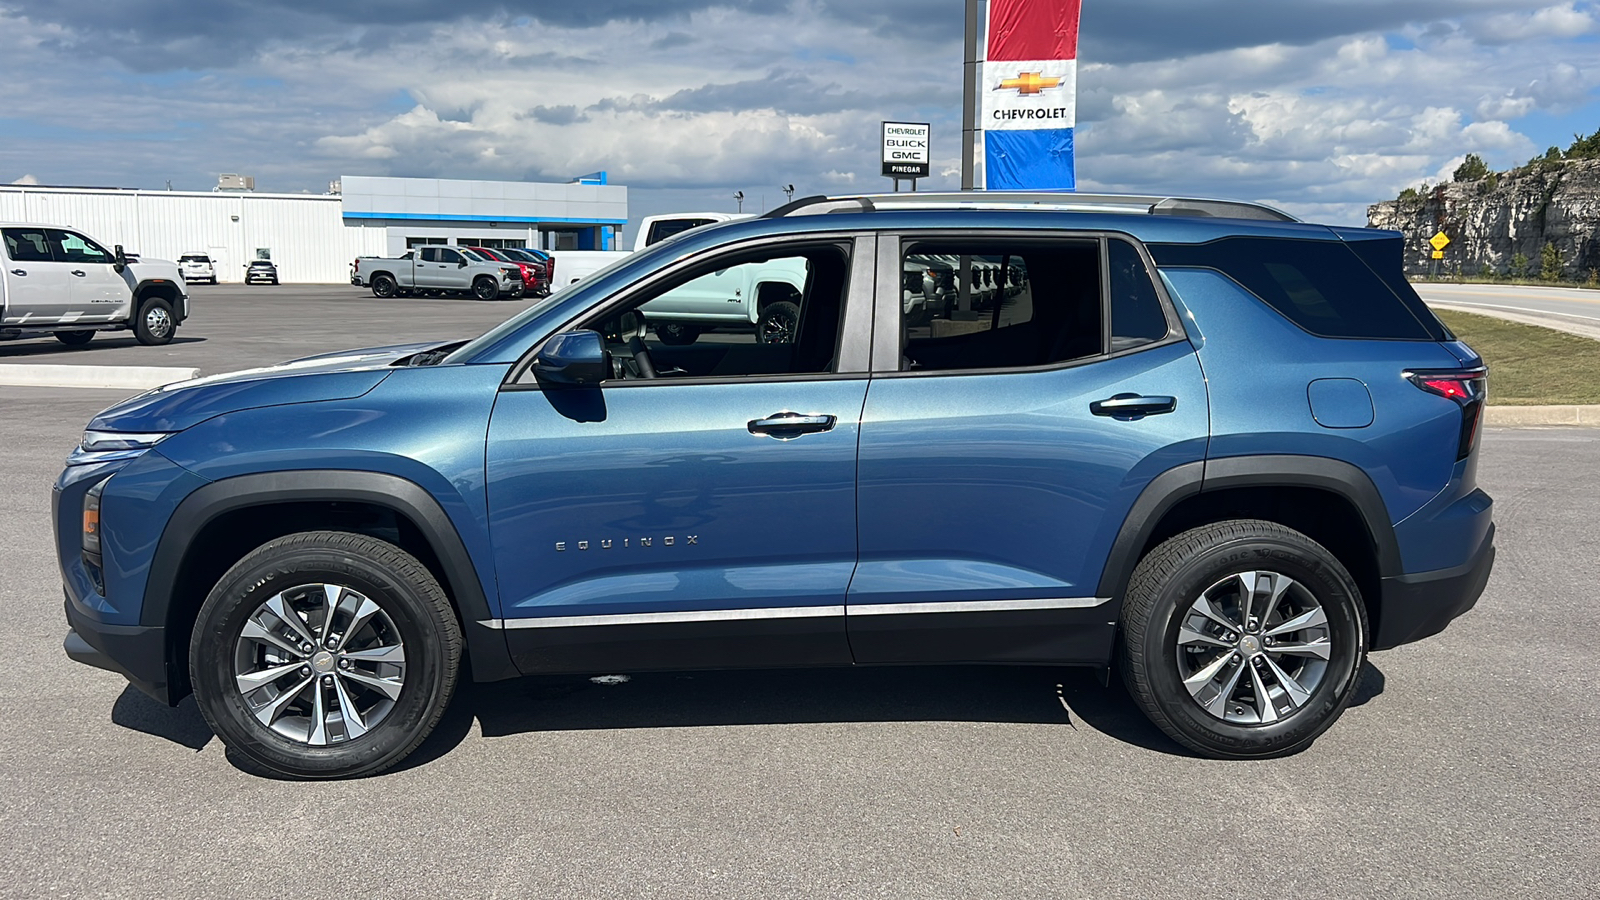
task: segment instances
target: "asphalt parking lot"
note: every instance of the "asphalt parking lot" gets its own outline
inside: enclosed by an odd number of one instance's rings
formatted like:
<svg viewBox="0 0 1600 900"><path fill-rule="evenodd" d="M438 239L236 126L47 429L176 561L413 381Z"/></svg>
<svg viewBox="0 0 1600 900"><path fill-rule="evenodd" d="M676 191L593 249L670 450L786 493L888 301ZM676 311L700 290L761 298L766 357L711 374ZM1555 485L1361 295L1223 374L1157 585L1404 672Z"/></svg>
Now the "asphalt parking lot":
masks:
<svg viewBox="0 0 1600 900"><path fill-rule="evenodd" d="M1120 689L1079 670L989 667L636 675L621 685L550 677L467 688L437 732L402 769L366 780L311 785L260 779L235 767L189 701L172 710L153 703L115 676L65 659L60 587L49 532L49 486L86 420L120 393L0 387L0 611L0 896L955 897L1583 897L1600 895L1600 642L1600 530L1600 429L1492 430L1486 434L1479 480L1496 499L1499 558L1480 605L1436 639L1374 655L1358 702L1311 748L1290 758L1245 763L1196 760L1149 726ZM525 304L440 300L376 301L353 290L223 289L195 294L214 313L197 312L192 332L205 346L58 348L53 341L0 344L0 361L29 343L52 348L40 357L186 352L204 355L149 363L217 371L350 346L475 333Z"/></svg>

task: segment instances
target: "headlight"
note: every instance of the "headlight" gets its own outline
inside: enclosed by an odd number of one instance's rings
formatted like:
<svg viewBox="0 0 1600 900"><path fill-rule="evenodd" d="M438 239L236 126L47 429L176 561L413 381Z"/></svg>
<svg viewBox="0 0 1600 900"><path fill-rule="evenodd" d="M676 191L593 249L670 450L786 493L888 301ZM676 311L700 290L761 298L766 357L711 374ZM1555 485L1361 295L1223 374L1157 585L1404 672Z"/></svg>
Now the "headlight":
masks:
<svg viewBox="0 0 1600 900"><path fill-rule="evenodd" d="M168 436L170 433L139 433L92 431L85 431L79 446L67 459L67 466L80 465L135 458Z"/></svg>

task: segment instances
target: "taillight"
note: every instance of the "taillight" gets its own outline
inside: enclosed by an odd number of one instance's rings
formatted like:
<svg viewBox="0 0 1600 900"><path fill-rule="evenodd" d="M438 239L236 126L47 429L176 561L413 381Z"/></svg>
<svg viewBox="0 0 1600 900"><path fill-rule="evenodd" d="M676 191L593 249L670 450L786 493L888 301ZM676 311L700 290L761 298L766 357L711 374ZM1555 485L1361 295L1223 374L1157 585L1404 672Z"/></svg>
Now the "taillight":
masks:
<svg viewBox="0 0 1600 900"><path fill-rule="evenodd" d="M1484 368L1448 370L1417 370L1405 372L1405 377L1422 390L1455 401L1461 409L1462 421L1457 451L1457 460L1464 459L1474 450L1487 394L1487 374Z"/></svg>

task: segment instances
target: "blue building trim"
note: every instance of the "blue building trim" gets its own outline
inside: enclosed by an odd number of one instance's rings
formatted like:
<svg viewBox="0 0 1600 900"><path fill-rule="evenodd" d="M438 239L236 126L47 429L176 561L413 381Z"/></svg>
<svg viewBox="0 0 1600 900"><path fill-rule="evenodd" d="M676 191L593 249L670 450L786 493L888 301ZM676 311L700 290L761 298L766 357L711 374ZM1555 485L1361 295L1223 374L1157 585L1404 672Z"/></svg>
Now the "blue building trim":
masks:
<svg viewBox="0 0 1600 900"><path fill-rule="evenodd" d="M343 211L343 218L364 219L383 219L421 221L492 222L546 224L626 225L626 219L607 219L556 217L496 216L441 214L414 214Z"/></svg>

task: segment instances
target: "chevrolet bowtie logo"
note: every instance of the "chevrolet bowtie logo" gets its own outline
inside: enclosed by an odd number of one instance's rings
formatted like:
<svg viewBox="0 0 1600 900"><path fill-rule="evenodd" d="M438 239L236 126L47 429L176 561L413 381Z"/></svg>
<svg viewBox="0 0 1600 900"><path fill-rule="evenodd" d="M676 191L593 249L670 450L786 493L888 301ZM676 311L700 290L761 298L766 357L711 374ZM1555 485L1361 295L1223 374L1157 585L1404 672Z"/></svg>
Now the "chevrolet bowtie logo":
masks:
<svg viewBox="0 0 1600 900"><path fill-rule="evenodd" d="M1061 82L1061 78L1041 77L1041 73L1035 72L1021 72L1017 78L1001 80L998 89L1004 90L1015 89L1021 95L1031 95L1038 94L1047 89L1058 87Z"/></svg>

